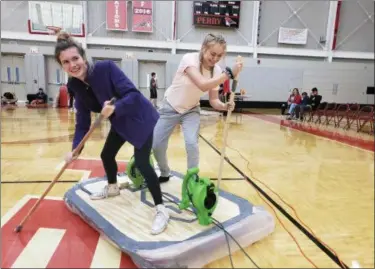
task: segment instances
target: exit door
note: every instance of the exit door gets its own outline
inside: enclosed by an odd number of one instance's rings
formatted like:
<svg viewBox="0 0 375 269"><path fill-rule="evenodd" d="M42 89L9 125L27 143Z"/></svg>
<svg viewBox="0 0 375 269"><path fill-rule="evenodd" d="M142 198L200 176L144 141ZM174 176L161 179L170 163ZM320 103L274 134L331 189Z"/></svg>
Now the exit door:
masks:
<svg viewBox="0 0 375 269"><path fill-rule="evenodd" d="M1 70L1 96L6 92L10 92L15 94L18 99L23 101L27 100L26 97L26 86L24 62L24 55L2 55L2 59L1 63L2 67Z"/></svg>

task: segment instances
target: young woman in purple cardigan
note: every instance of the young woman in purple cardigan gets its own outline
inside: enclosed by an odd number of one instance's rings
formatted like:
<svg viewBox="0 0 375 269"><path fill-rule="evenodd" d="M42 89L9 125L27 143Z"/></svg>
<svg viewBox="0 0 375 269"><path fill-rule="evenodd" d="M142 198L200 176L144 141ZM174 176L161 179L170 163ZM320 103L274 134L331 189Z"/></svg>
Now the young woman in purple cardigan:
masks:
<svg viewBox="0 0 375 269"><path fill-rule="evenodd" d="M55 59L70 76L68 87L74 94L75 98L76 116L75 132L73 142L73 149L78 145L90 128L91 122L90 112L100 113L110 120L111 128L100 156L108 179L108 184L101 192L91 194L91 199L103 199L121 194L117 182L117 164L115 158L118 152L126 141L134 146L135 165L143 176L152 195L156 209L156 214L152 224L151 233L156 234L162 233L167 226L169 218L168 212L163 204L160 185L156 172L152 167L149 160L153 142L153 130L160 116L150 102L142 94L122 71L111 61L101 61L94 64L89 64L86 58L85 52L81 45L75 42L73 38L66 33L59 33L55 50ZM65 161L70 162L78 157L69 152ZM112 106L109 100L114 97L118 99Z"/></svg>

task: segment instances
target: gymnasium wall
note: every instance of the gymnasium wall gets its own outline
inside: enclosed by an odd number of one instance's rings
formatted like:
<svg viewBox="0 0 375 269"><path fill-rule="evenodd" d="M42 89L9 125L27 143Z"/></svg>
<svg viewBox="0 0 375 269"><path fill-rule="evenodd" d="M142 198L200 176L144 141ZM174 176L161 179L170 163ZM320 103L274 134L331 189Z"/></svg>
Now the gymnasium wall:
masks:
<svg viewBox="0 0 375 269"><path fill-rule="evenodd" d="M204 36L209 32L221 32L228 41L228 55L225 62L230 65L238 54L243 56L246 64L241 76L238 89L245 88L250 101L261 102L278 102L286 100L290 88L297 87L309 93L312 87L317 87L326 101L345 102L374 103L373 96L365 95L367 86L374 86L374 1L363 0L358 3L354 1L343 1L334 5L334 1L241 1L240 26L236 29L199 27L193 26L193 1L153 1L153 33L139 33L131 31L131 20L132 6L128 3L127 12L128 31L111 31L106 29L106 1L54 1L57 2L82 4L85 27L85 37L77 39L87 48L87 54L91 60L112 59L120 66L146 96L148 96L148 75L155 70L159 79L159 100L172 81L174 73L183 54L188 52L197 51ZM1 70L2 91L15 91L20 100L25 100L27 93L35 93L38 87L44 87L52 102L58 91L59 86L66 81L66 75L53 58L54 36L29 34L27 22L29 15L29 5L27 1L1 1L1 8ZM290 28L309 29L306 44L283 44L278 42L279 26Z"/></svg>
<svg viewBox="0 0 375 269"><path fill-rule="evenodd" d="M354 1L346 1L342 3L340 11L340 29L337 36L337 44L336 49L347 51L374 52L374 1L360 1L360 6ZM365 18L366 19L367 15L371 15L371 19L364 23ZM358 31L354 30L359 27ZM365 9L368 13L364 12Z"/></svg>

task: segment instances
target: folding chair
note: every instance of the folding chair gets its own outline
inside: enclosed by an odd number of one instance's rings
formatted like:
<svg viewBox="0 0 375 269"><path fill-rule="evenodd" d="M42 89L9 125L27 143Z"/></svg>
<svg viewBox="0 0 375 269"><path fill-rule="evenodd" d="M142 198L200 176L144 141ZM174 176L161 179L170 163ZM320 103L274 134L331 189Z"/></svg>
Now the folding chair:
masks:
<svg viewBox="0 0 375 269"><path fill-rule="evenodd" d="M337 104L333 102L334 103L327 103L326 108L324 110L324 115L325 119L324 123L327 125L329 125L332 120L334 120L335 114L336 114L336 110L338 106Z"/></svg>
<svg viewBox="0 0 375 269"><path fill-rule="evenodd" d="M350 104L349 110L347 114L347 123L344 127L344 129L348 130L350 129L352 124L356 121L358 112L359 112L360 106L359 104L352 104L351 106Z"/></svg>
<svg viewBox="0 0 375 269"><path fill-rule="evenodd" d="M356 117L357 125L357 132L358 132L362 131L363 127L368 123L370 123L370 133L374 132L373 131L374 110L374 107L372 106L365 106L361 108L357 114L357 119Z"/></svg>
<svg viewBox="0 0 375 269"><path fill-rule="evenodd" d="M348 124L348 115L350 108L349 104L340 104L336 110L334 119L334 123L335 127L340 127L340 125L343 119L345 118L347 122L346 124Z"/></svg>
<svg viewBox="0 0 375 269"><path fill-rule="evenodd" d="M328 104L327 102L324 102L320 103L316 110L313 114L312 116L314 120L315 115L316 117L317 115L317 120L316 118L315 123L317 123L321 124L321 120L322 116L326 115L325 114L325 110L327 109Z"/></svg>
<svg viewBox="0 0 375 269"><path fill-rule="evenodd" d="M314 111L313 111L311 106L309 105L310 106L306 106L304 109L303 117L303 121L307 122L311 122L313 117Z"/></svg>

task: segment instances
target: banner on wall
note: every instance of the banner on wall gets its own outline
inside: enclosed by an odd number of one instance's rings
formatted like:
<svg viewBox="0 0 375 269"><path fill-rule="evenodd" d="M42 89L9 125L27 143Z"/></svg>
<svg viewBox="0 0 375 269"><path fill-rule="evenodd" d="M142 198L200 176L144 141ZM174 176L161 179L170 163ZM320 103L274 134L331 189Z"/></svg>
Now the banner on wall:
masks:
<svg viewBox="0 0 375 269"><path fill-rule="evenodd" d="M132 1L133 5L132 24L132 31L137 32L145 32L152 33L153 31L153 1Z"/></svg>
<svg viewBox="0 0 375 269"><path fill-rule="evenodd" d="M305 44L307 43L308 29L304 29L288 28L280 27L279 30L278 42L280 43L291 44Z"/></svg>
<svg viewBox="0 0 375 269"><path fill-rule="evenodd" d="M126 31L128 30L127 19L127 1L106 1L106 26L107 30L118 31Z"/></svg>

